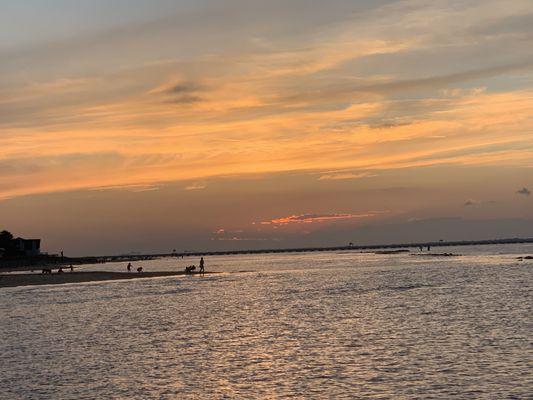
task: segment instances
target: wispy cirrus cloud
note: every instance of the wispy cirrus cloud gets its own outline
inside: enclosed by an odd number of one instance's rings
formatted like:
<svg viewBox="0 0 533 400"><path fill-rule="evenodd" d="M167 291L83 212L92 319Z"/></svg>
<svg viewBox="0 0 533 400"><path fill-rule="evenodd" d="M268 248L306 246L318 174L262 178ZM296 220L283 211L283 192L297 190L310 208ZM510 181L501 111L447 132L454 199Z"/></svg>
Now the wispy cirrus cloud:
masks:
<svg viewBox="0 0 533 400"><path fill-rule="evenodd" d="M231 237L213 237L209 240L215 241L219 241L238 242L255 242L274 241L279 241L279 239L275 238L261 238L243 237L233 236Z"/></svg>
<svg viewBox="0 0 533 400"><path fill-rule="evenodd" d="M318 223L327 222L332 222L344 220L348 220L374 217L379 214L383 213L383 211L378 212L371 212L360 214L341 213L321 214L307 214L293 215L261 222L262 225L277 225L300 224Z"/></svg>
<svg viewBox="0 0 533 400"><path fill-rule="evenodd" d="M490 200L485 200L487 201L473 199L469 199L462 205L465 207L472 207L474 208L486 205L493 205L497 203L496 201Z"/></svg>
<svg viewBox="0 0 533 400"><path fill-rule="evenodd" d="M533 107L533 60L527 36L528 2L519 1L508 4L503 12L496 1L436 6L430 2L364 1L343 1L328 5L298 2L234 2L238 7L196 5L185 11L173 4L157 18L98 30L88 35L0 50L2 79L0 83L0 161L2 178L0 197L108 186L156 184L171 181L196 182L216 176L328 171L317 178L324 181L375 178L356 171L367 169L371 171L443 165L531 166L531 134ZM83 153L95 160L71 172L69 154ZM116 153L116 162L105 161L94 154ZM518 38L502 46L501 33ZM189 191L201 189L203 185L188 184ZM190 41L175 41L186 34ZM49 163L38 160L55 159Z"/></svg>
<svg viewBox="0 0 533 400"><path fill-rule="evenodd" d="M156 191L160 189L160 185L144 184L134 184L130 185L126 185L112 186L114 185L99 187L92 188L89 190L99 191L118 190L123 191L127 191L135 193L147 192L152 191Z"/></svg>
<svg viewBox="0 0 533 400"><path fill-rule="evenodd" d="M189 191L198 190L202 190L206 188L207 188L207 184L204 182L193 182L185 187L185 190Z"/></svg>
<svg viewBox="0 0 533 400"><path fill-rule="evenodd" d="M365 172L356 173L346 172L340 172L336 173L330 173L319 176L319 180L342 180L357 179L374 176L376 175L371 173Z"/></svg>

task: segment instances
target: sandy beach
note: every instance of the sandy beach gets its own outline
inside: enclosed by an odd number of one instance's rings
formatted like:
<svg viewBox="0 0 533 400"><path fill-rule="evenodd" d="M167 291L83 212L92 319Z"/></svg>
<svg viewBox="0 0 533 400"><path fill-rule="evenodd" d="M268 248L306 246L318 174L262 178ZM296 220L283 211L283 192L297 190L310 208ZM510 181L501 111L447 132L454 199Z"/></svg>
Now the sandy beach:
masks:
<svg viewBox="0 0 533 400"><path fill-rule="evenodd" d="M134 272L129 273L125 272L106 272L102 271L80 272L66 272L59 274L55 273L50 275L38 273L34 274L0 274L0 288L5 287L30 286L38 285L61 284L90 282L101 281L150 278L176 276L185 275L192 276L201 274L197 272L187 274L183 271L174 271L144 272L140 273ZM212 274L216 272L207 272L205 274Z"/></svg>

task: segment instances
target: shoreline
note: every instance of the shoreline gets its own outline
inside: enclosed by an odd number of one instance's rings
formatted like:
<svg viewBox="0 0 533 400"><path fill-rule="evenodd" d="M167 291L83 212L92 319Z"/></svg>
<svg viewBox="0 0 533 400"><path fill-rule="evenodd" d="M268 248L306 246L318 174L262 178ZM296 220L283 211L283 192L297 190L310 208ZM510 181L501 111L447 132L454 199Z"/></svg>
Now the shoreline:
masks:
<svg viewBox="0 0 533 400"><path fill-rule="evenodd" d="M114 262L131 262L146 261L164 258L179 258L183 259L188 257L242 255L271 254L344 251L374 252L393 253L407 252L408 249L423 247L438 248L456 246L476 246L522 244L533 244L533 238L509 238L505 239L461 241L435 241L415 243L402 243L367 245L358 245L354 244L346 246L324 247L287 248L275 249L260 249L217 251L192 251L176 253L167 253L135 255L95 256L73 257L63 257L43 255L34 257L25 257L14 259L0 259L0 272L29 271L45 268L57 269L61 266L65 267L71 265L85 265L104 264Z"/></svg>
<svg viewBox="0 0 533 400"><path fill-rule="evenodd" d="M201 275L199 272L187 273L183 271L171 271L149 272L117 272L95 271L83 271L75 272L65 272L61 274L43 274L39 273L31 274L0 274L0 288L48 285L53 285L75 283L100 282L122 280L140 279L164 277L183 276L190 276ZM205 272L205 275L216 274L222 272Z"/></svg>

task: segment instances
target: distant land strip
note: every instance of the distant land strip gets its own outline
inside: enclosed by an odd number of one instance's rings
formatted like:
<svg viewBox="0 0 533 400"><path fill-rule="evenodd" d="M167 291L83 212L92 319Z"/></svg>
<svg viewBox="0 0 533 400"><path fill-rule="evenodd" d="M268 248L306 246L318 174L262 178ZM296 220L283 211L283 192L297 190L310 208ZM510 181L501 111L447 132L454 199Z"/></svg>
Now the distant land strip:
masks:
<svg viewBox="0 0 533 400"><path fill-rule="evenodd" d="M290 253L315 252L366 250L423 248L434 247L511 244L518 244L533 243L533 238L508 238L506 239L480 240L468 241L439 241L408 243L382 244L370 245L351 245L327 247L314 247L267 249L232 250L224 251L188 251L168 253L146 254L133 254L106 256L64 257L43 255L39 256L0 261L0 268L5 270L10 268L15 269L25 268L29 270L39 268L42 266L49 266L91 264L95 264L111 262L121 262L149 260L168 257L188 257L234 255L280 253Z"/></svg>
<svg viewBox="0 0 533 400"><path fill-rule="evenodd" d="M459 246L482 245L513 244L518 244L533 243L533 238L508 238L504 239L465 241L440 241L409 243L384 244L368 245L354 245L327 247L306 247L298 248L264 249L234 250L222 251L190 251L170 253L135 255L123 255L94 257L102 262L131 261L168 257L212 256L225 255L255 254L278 253L307 252L345 251L350 250L368 250L391 249L429 247Z"/></svg>

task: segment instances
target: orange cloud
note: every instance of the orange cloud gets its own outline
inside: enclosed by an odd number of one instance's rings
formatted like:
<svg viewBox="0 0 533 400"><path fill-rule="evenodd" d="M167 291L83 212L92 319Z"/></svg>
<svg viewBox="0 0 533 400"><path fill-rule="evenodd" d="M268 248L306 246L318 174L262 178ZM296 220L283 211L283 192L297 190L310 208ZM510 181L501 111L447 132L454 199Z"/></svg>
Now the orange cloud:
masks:
<svg viewBox="0 0 533 400"><path fill-rule="evenodd" d="M214 237L210 239L213 241L230 241L234 242L247 241L252 241L250 242L257 241L261 242L264 241L277 241L280 239L272 238L246 238L234 236L232 237Z"/></svg>
<svg viewBox="0 0 533 400"><path fill-rule="evenodd" d="M262 225L276 225L299 224L330 222L334 221L345 220L373 217L383 212L368 212L370 213L358 214L351 214L347 213L341 214L308 214L294 215L286 217L279 218L268 221L261 222Z"/></svg>
<svg viewBox="0 0 533 400"><path fill-rule="evenodd" d="M374 175L366 172L360 173L338 172L340 173L332 173L319 176L319 180L338 180L357 179L367 177L376 176Z"/></svg>
<svg viewBox="0 0 533 400"><path fill-rule="evenodd" d="M68 76L45 80L35 71L35 79L15 79L0 95L0 199L33 194L83 189L129 187L150 187L164 182L183 181L186 190L205 189L204 180L214 177L287 172L321 173L320 180L375 178L368 173L348 172L360 170L389 170L440 165L497 165L532 166L533 91L527 82L502 88L503 77L530 76L531 60L513 57L498 64L462 70L452 64L439 73L419 67L409 76L399 66L412 54L432 54L454 46L436 46L425 24L435 12L441 17L430 21L455 25L456 11L426 7L407 13L385 8L398 17L397 33L379 27L392 19L379 12L371 13L366 23L343 19L323 25L312 41L275 41L271 38L254 36L249 42L215 52L200 48L177 59L161 59L159 51L134 60L129 67L113 68L102 74L103 57L84 61L98 66L84 75L59 66L53 76ZM499 16L491 7L472 7L463 14L475 23ZM157 49L173 47L175 36L159 37L144 38ZM422 33L397 35L407 25ZM506 11L518 15L523 11L515 4ZM448 37L465 46L462 34ZM497 91L491 91L492 78L498 78ZM166 20L165 29L180 27ZM128 42L127 36L114 39Z"/></svg>
<svg viewBox="0 0 533 400"><path fill-rule="evenodd" d="M185 190L189 191L194 190L202 190L206 188L208 186L204 183L200 182L195 182L185 187Z"/></svg>

